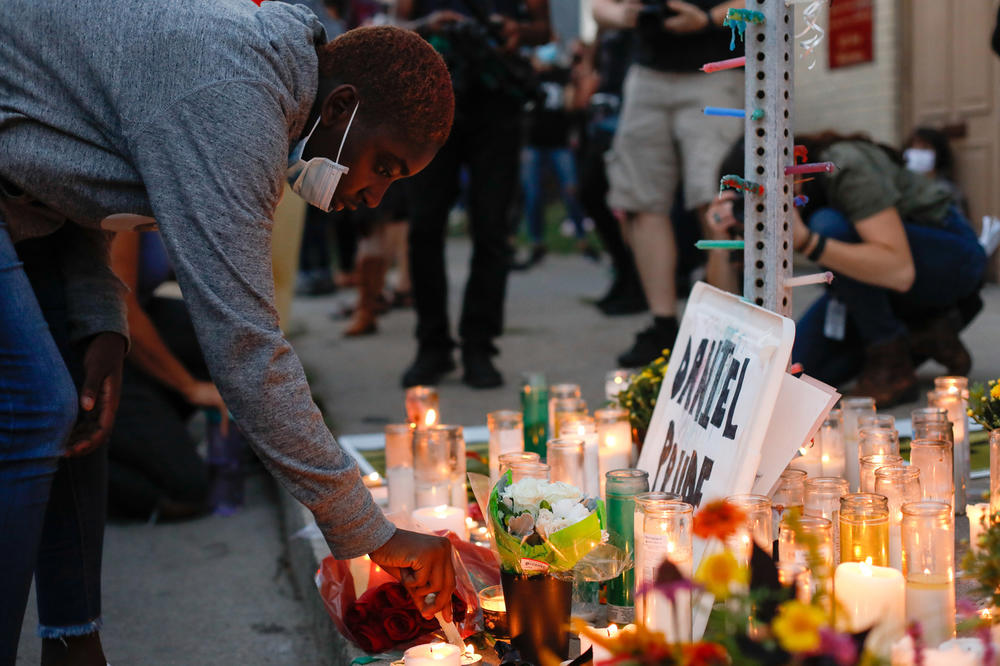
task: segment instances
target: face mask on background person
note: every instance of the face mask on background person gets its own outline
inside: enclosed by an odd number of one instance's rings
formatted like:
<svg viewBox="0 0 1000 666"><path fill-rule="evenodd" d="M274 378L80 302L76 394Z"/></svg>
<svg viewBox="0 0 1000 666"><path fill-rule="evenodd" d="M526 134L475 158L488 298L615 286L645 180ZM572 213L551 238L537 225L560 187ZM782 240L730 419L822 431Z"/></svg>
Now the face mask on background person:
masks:
<svg viewBox="0 0 1000 666"><path fill-rule="evenodd" d="M308 203L326 212L330 212L332 198L341 177L349 171L348 167L339 164L340 155L358 108L356 104L343 135L335 162L319 156L306 161L302 159L305 146L319 124L322 117L317 119L309 134L296 144L289 156L286 174L287 180L292 190Z"/></svg>
<svg viewBox="0 0 1000 666"><path fill-rule="evenodd" d="M904 151L903 155L908 169L914 172L924 174L932 172L935 167L936 156L934 151L930 149L916 148L909 148Z"/></svg>

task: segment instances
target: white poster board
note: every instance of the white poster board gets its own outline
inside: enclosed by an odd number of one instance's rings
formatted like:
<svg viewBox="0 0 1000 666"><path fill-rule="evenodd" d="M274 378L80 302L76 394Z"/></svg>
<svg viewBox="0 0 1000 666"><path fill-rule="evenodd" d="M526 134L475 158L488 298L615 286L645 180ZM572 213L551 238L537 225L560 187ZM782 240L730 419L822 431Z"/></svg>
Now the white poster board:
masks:
<svg viewBox="0 0 1000 666"><path fill-rule="evenodd" d="M637 466L650 474L650 490L680 493L693 506L729 495L750 492L754 485L769 422L785 375L794 338L794 321L750 304L728 293L698 282L690 296ZM701 549L695 546L695 567L700 559Z"/></svg>

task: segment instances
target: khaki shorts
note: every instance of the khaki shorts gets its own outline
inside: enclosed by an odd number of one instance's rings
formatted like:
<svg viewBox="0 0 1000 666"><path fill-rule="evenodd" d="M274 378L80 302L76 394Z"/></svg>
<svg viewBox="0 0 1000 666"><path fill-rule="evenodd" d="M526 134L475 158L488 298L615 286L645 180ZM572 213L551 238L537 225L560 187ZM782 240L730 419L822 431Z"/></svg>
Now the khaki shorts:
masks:
<svg viewBox="0 0 1000 666"><path fill-rule="evenodd" d="M678 182L683 181L686 208L691 209L707 204L719 193L720 164L736 141L743 135L744 121L737 118L704 116L704 106L744 108L744 79L741 71L724 71L710 74L661 72L634 64L630 68L624 86L624 107L611 150L606 155L607 174L610 185L608 203L610 208L635 213L640 212L670 214Z"/></svg>

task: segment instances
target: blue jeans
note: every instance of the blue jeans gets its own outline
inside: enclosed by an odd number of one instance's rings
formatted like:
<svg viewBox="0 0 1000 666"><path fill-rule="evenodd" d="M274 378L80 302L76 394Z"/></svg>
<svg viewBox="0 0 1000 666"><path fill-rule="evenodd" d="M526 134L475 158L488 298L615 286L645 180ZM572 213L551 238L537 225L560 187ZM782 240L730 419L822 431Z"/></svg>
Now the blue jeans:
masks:
<svg viewBox="0 0 1000 666"><path fill-rule="evenodd" d="M857 375L864 362L864 348L906 334L908 321L916 322L943 313L977 290L984 274L987 259L969 223L956 207L952 207L945 219L943 227L930 227L903 221L915 267L915 282L908 292L901 293L855 280L838 274L824 295L812 305L798 323L792 359L802 364L808 374L837 387ZM808 222L810 229L829 238L851 243L861 240L850 221L839 211L825 207L814 212ZM844 340L834 340L824 336L824 323L830 299L836 299L847 308L847 323Z"/></svg>
<svg viewBox="0 0 1000 666"><path fill-rule="evenodd" d="M583 223L584 214L577 196L577 178L573 155L569 148L529 147L522 149L521 164L521 176L528 235L533 243L542 244L544 236L544 200L542 186L544 170L550 167L557 180L560 194L568 214L574 225L577 238L583 238L585 234Z"/></svg>
<svg viewBox="0 0 1000 666"><path fill-rule="evenodd" d="M0 220L0 664L13 664L31 580L35 575L40 637L53 638L91 634L100 627L100 571L106 499L106 446L84 457L62 458L77 412L77 395L71 369L80 369L68 336L64 289L58 258L61 250L58 233L44 239L23 242L16 253L5 224Z"/></svg>

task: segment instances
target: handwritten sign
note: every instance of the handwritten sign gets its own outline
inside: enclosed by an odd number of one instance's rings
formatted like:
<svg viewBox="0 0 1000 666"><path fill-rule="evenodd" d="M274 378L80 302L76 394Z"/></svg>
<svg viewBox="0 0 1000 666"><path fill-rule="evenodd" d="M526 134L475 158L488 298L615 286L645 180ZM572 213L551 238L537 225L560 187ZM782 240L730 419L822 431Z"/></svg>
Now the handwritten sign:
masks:
<svg viewBox="0 0 1000 666"><path fill-rule="evenodd" d="M650 489L677 493L696 507L706 501L733 494L750 492L754 484L768 425L785 374L794 337L794 324L790 319L749 304L734 296L699 282L692 291L637 466L650 473Z"/></svg>

